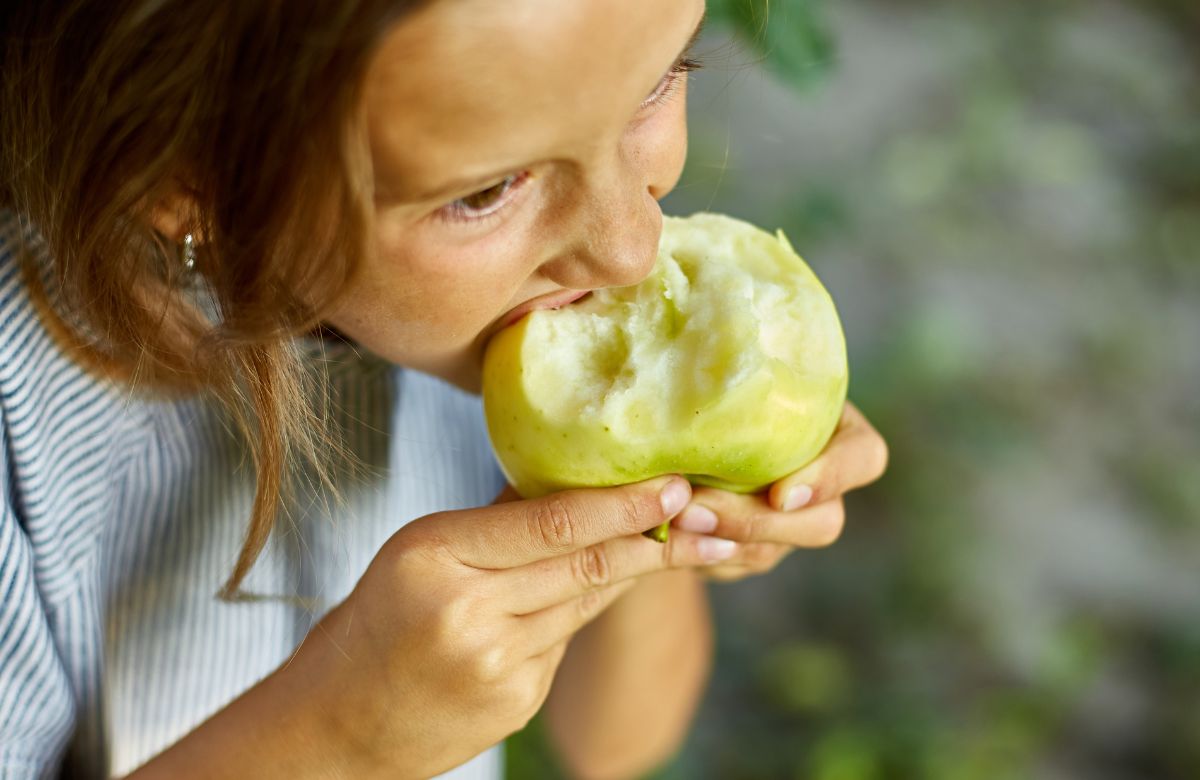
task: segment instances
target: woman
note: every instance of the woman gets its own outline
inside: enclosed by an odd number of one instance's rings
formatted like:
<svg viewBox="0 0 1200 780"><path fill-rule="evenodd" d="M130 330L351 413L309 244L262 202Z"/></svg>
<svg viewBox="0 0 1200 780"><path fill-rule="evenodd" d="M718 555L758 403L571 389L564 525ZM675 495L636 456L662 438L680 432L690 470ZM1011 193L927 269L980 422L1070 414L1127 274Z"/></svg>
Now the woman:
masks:
<svg viewBox="0 0 1200 780"><path fill-rule="evenodd" d="M483 345L510 313L559 303L576 291L637 282L651 270L660 227L658 201L674 186L685 158L685 74L704 9L701 0L486 3L482 0L188 3L171 0L37 0L5 11L0 376L6 477L0 526L0 763L6 776L257 777L498 777L498 744L541 708L566 767L582 777L636 776L677 750L710 669L711 639L703 579L733 580L770 570L793 547L827 545L841 532L843 492L878 477L887 455L882 440L852 407L822 458L755 497L691 488L678 476L521 502L506 494L488 453L475 394ZM639 534L672 516L678 530L665 548Z"/></svg>

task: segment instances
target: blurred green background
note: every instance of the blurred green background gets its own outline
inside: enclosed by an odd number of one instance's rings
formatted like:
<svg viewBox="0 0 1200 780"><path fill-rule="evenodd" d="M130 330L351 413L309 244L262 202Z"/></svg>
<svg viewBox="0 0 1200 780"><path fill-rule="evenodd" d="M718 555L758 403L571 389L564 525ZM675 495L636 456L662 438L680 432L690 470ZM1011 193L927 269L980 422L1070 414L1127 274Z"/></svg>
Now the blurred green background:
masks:
<svg viewBox="0 0 1200 780"><path fill-rule="evenodd" d="M892 464L884 480L847 498L849 523L841 542L827 550L795 553L770 575L712 589L719 630L717 670L685 750L659 778L811 778L815 780L1200 778L1200 3L1111 1L952 2L845 0L710 1L711 27L698 49L707 66L691 82L692 147L684 180L663 206L670 214L712 209L785 230L834 295L847 330L852 396L891 444ZM508 744L510 778L559 777L535 724Z"/></svg>

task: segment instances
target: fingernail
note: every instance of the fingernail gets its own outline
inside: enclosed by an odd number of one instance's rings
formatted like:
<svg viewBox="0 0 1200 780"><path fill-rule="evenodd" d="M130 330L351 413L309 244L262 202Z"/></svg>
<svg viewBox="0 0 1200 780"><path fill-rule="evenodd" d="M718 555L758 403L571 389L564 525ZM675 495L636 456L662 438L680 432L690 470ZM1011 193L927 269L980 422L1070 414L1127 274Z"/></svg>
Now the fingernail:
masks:
<svg viewBox="0 0 1200 780"><path fill-rule="evenodd" d="M716 529L718 524L718 519L714 512L707 508L696 504L689 504L676 521L676 526L683 530L699 533L710 533Z"/></svg>
<svg viewBox="0 0 1200 780"><path fill-rule="evenodd" d="M799 485L789 489L783 502L782 511L791 511L805 506L813 498L813 490L810 486L804 485Z"/></svg>
<svg viewBox="0 0 1200 780"><path fill-rule="evenodd" d="M666 516L671 517L678 513L689 502L691 494L690 485L684 480L676 478L670 481L660 495L661 505Z"/></svg>
<svg viewBox="0 0 1200 780"><path fill-rule="evenodd" d="M711 563L728 559L736 553L738 545L735 541L713 537L706 537L697 541L697 548L704 562Z"/></svg>

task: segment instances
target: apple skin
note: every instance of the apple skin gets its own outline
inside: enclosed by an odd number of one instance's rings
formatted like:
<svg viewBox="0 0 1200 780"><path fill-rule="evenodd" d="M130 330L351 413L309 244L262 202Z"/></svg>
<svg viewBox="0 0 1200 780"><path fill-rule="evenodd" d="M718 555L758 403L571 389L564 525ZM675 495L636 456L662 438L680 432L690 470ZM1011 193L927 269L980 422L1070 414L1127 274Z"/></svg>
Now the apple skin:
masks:
<svg viewBox="0 0 1200 780"><path fill-rule="evenodd" d="M717 214L698 214L686 219L666 217L657 268L637 286L596 291L589 298L558 310L536 310L498 333L487 346L483 370L483 402L490 438L502 470L520 495L531 498L568 488L625 484L669 473L683 474L690 482L740 493L756 492L812 461L826 445L840 418L849 382L844 337L831 297L781 233L774 236L747 223Z"/></svg>

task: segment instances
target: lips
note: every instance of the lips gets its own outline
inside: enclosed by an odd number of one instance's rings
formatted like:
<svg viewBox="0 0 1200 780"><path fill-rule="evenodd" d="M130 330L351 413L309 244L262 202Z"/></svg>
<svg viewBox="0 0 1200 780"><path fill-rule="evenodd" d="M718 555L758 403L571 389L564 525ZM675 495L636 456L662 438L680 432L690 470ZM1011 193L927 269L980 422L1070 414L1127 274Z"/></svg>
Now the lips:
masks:
<svg viewBox="0 0 1200 780"><path fill-rule="evenodd" d="M527 313L540 309L556 309L576 301L589 294L591 290L566 290L559 292L533 299L516 307L506 314L498 323L493 332L497 332L516 322Z"/></svg>

